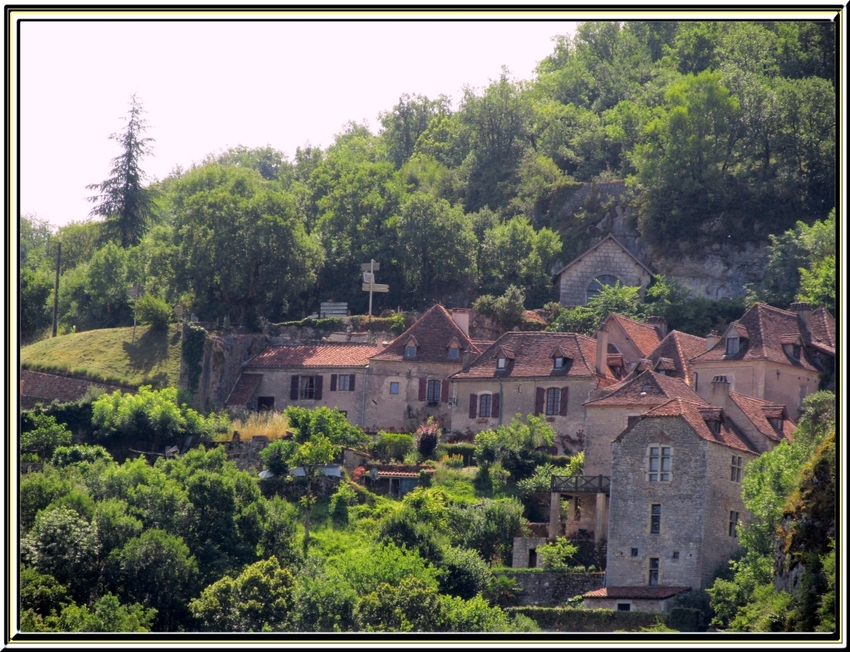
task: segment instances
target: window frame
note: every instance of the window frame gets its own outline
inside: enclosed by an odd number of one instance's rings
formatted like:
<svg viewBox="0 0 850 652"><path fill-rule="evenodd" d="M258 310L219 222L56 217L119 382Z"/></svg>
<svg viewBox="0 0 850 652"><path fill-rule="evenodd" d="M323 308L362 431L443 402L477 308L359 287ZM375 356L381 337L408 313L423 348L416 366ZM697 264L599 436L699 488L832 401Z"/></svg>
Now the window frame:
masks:
<svg viewBox="0 0 850 652"><path fill-rule="evenodd" d="M729 536L734 538L738 538L737 531L737 525L740 519L740 513L734 510L730 510L729 514L728 535Z"/></svg>
<svg viewBox="0 0 850 652"><path fill-rule="evenodd" d="M565 368L565 358L562 356L554 356L553 369L557 370L561 370Z"/></svg>
<svg viewBox="0 0 850 652"><path fill-rule="evenodd" d="M659 586L660 572L660 557L650 557L648 560L648 578L647 586Z"/></svg>
<svg viewBox="0 0 850 652"><path fill-rule="evenodd" d="M447 359L450 360L455 361L460 359L460 349L455 346L450 346L448 350Z"/></svg>
<svg viewBox="0 0 850 652"><path fill-rule="evenodd" d="M551 416L558 416L560 413L560 406L561 388L557 387L546 388L544 411L544 415L548 417Z"/></svg>
<svg viewBox="0 0 850 652"><path fill-rule="evenodd" d="M316 376L308 375L299 376L298 383L298 400L315 400L316 386Z"/></svg>
<svg viewBox="0 0 850 652"><path fill-rule="evenodd" d="M477 418L491 418L492 414L492 393L482 393L478 395Z"/></svg>
<svg viewBox="0 0 850 652"><path fill-rule="evenodd" d="M337 380L337 391L351 391L350 388L351 374L339 374Z"/></svg>
<svg viewBox="0 0 850 652"><path fill-rule="evenodd" d="M655 503L651 504L650 515L650 523L649 534L661 534L661 504Z"/></svg>
<svg viewBox="0 0 850 652"><path fill-rule="evenodd" d="M391 381L390 384L390 388L389 393L392 395L398 395L399 393L400 387L400 383L397 381Z"/></svg>
<svg viewBox="0 0 850 652"><path fill-rule="evenodd" d="M740 350L740 336L736 333L737 334L727 336L725 344L726 348L725 356L731 356L736 355Z"/></svg>
<svg viewBox="0 0 850 652"><path fill-rule="evenodd" d="M416 355L417 348L415 344L408 343L405 347L405 353L404 355L405 359L415 359ZM412 349L412 354L411 352Z"/></svg>
<svg viewBox="0 0 850 652"><path fill-rule="evenodd" d="M732 455L730 479L730 481L740 485L743 473L743 461L741 456L737 455Z"/></svg>
<svg viewBox="0 0 850 652"><path fill-rule="evenodd" d="M426 388L426 403L440 403L442 384L440 380L428 380Z"/></svg>
<svg viewBox="0 0 850 652"><path fill-rule="evenodd" d="M646 461L646 477L648 482L672 482L672 467L673 447L656 443L652 443L647 446ZM652 463L657 459L657 467ZM657 449L658 453L652 453ZM665 469L665 460L667 463Z"/></svg>
<svg viewBox="0 0 850 652"><path fill-rule="evenodd" d="M502 356L498 357L497 356L496 366L497 370L502 370L506 369L507 365L507 358Z"/></svg>

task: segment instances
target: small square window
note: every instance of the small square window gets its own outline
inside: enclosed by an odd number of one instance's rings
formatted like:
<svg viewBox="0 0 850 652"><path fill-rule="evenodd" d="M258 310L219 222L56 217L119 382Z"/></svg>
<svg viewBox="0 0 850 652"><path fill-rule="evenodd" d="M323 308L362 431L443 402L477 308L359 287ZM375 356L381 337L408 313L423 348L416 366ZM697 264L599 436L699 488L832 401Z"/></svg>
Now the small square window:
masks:
<svg viewBox="0 0 850 652"><path fill-rule="evenodd" d="M399 392L399 383L397 382L391 382L390 385L390 394L398 394Z"/></svg>
<svg viewBox="0 0 850 652"><path fill-rule="evenodd" d="M448 353L448 359L453 360L457 360L459 357L459 349L455 347L450 347Z"/></svg>
<svg viewBox="0 0 850 652"><path fill-rule="evenodd" d="M679 551L674 551L672 554L672 558L673 560L677 560L680 558L680 554Z"/></svg>
<svg viewBox="0 0 850 652"><path fill-rule="evenodd" d="M405 358L411 359L416 357L416 345L408 344L405 349Z"/></svg>
<svg viewBox="0 0 850 652"><path fill-rule="evenodd" d="M631 548L631 556L633 557L637 557L638 555L638 548Z"/></svg>

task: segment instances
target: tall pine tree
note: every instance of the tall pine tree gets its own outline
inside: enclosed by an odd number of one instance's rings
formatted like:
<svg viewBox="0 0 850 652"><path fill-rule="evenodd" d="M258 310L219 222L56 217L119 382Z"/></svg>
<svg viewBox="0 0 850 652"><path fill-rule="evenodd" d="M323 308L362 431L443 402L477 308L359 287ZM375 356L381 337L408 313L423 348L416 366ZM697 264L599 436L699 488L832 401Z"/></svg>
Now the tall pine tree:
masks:
<svg viewBox="0 0 850 652"><path fill-rule="evenodd" d="M105 239L117 241L125 248L137 244L144 233L151 210L152 200L149 189L142 186L146 174L140 169L140 162L143 157L150 154L152 138L142 137L148 126L142 116L144 112L141 101L134 94L131 99L127 123L124 130L110 135L110 139L120 143L122 150L121 154L113 159L109 178L98 184L92 184L86 187L99 193L87 199L96 204L89 215L106 217L103 232Z"/></svg>

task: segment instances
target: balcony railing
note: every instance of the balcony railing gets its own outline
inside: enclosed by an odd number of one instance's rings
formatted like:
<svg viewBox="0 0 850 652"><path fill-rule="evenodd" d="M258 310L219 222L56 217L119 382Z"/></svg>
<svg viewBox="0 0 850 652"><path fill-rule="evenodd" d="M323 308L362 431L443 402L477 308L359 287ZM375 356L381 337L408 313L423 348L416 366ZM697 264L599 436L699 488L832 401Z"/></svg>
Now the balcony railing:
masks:
<svg viewBox="0 0 850 652"><path fill-rule="evenodd" d="M553 475L551 479L551 492L568 493L610 493L610 476L555 476Z"/></svg>

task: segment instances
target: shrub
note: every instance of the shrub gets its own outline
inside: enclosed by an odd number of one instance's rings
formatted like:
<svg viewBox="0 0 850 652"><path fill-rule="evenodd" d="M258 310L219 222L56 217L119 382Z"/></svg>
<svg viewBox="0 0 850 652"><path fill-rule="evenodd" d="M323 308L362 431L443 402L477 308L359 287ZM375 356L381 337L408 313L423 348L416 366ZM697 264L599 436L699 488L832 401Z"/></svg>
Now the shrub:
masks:
<svg viewBox="0 0 850 652"><path fill-rule="evenodd" d="M436 454L439 458L446 456L461 455L463 458L464 466L471 466L474 460L475 446L473 443L457 443L455 444L440 444L436 449Z"/></svg>
<svg viewBox="0 0 850 652"><path fill-rule="evenodd" d="M426 423L421 424L416 431L416 447L420 455L424 458L429 457L434 451L438 445L441 432L440 423L430 416Z"/></svg>
<svg viewBox="0 0 850 652"><path fill-rule="evenodd" d="M136 319L141 323L151 323L151 330L159 331L166 329L171 317L172 310L170 306L163 300L150 294L145 294L135 302L135 311Z"/></svg>
<svg viewBox="0 0 850 652"><path fill-rule="evenodd" d="M386 463L392 460L403 461L406 455L415 451L415 445L414 438L411 434L382 432L378 434L376 441L372 444L372 453L376 455L381 461Z"/></svg>
<svg viewBox="0 0 850 652"><path fill-rule="evenodd" d="M37 411L30 414L28 421L32 425L28 429L25 422L21 432L20 443L21 452L35 454L41 459L50 459L57 447L70 445L72 441L72 433L56 420L54 416Z"/></svg>
<svg viewBox="0 0 850 652"><path fill-rule="evenodd" d="M82 444L83 445L65 446L57 447L52 456L52 462L55 466L62 467L77 463L92 462L102 459L112 460L111 456L102 446Z"/></svg>
<svg viewBox="0 0 850 652"><path fill-rule="evenodd" d="M553 542L545 544L537 549L538 555L542 558L543 567L550 570L564 570L570 566L569 562L572 560L577 551L577 547L564 538L559 537Z"/></svg>
<svg viewBox="0 0 850 652"><path fill-rule="evenodd" d="M459 455L453 455L449 456L447 455L440 458L440 462L443 463L450 468L458 469L464 467L464 461L463 456Z"/></svg>

